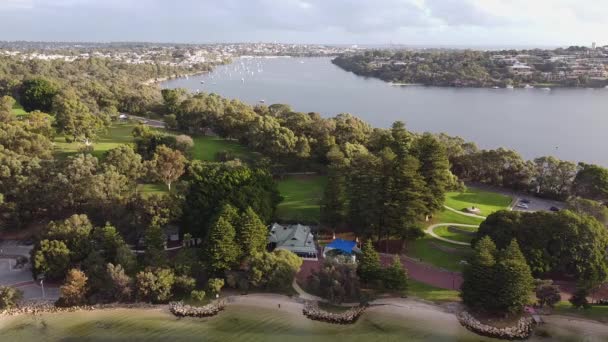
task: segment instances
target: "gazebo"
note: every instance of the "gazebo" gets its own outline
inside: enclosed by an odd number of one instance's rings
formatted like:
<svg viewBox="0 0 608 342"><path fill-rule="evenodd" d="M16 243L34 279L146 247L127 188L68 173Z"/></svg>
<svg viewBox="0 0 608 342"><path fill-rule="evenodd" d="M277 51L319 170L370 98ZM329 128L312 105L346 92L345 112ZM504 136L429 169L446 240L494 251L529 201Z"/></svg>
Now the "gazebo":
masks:
<svg viewBox="0 0 608 342"><path fill-rule="evenodd" d="M324 259L329 251L335 251L336 253L351 256L355 261L355 253L359 253L360 249L356 245L358 244L354 241L344 240L339 238L334 240L324 247L323 254Z"/></svg>

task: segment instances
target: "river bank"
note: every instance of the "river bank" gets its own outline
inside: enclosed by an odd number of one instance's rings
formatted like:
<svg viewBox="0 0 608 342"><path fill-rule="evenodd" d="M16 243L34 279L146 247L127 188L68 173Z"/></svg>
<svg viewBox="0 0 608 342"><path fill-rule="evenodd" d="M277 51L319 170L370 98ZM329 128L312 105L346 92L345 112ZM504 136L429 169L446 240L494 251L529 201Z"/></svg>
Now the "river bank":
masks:
<svg viewBox="0 0 608 342"><path fill-rule="evenodd" d="M353 325L338 325L310 320L303 315L304 301L279 294L251 294L242 296L229 296L225 298L227 308L216 316L203 318L176 317L170 313L168 305L122 306L109 306L77 311L65 311L54 313L22 314L11 316L0 316L0 335L9 340L29 341L83 338L89 340L121 339L152 340L170 339L174 341L187 340L204 336L213 340L227 340L278 341L286 338L292 341L308 340L325 341L345 340L354 341L381 341L394 340L423 341L431 340L450 341L496 341L491 338L479 336L469 331L460 324L456 315L459 309L457 304L438 305L413 299L389 298L374 301ZM550 336L550 340L536 334L531 337L530 341L568 341L585 336L590 341L602 341L608 339L608 326L599 323L560 316L546 316L545 323L537 329L544 336Z"/></svg>

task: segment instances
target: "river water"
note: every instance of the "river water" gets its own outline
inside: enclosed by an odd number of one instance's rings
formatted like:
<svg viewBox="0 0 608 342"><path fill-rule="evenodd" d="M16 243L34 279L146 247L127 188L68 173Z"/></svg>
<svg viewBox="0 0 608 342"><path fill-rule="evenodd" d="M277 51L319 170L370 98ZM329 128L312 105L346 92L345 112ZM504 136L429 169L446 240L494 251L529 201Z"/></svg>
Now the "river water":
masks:
<svg viewBox="0 0 608 342"><path fill-rule="evenodd" d="M301 308L286 309L241 305L231 305L216 317L202 319L188 318L177 318L163 310L123 309L21 316L3 318L0 322L0 340L13 342L24 341L172 341L287 341L291 342L308 341L346 341L351 342L400 341L414 341L477 342L498 340L478 336L461 327L453 315L436 310L430 310L423 307L401 308L395 310L389 306L370 308L354 325L342 326L307 320L301 313ZM606 341L608 334L606 327L600 324L565 320L555 324L549 323L540 328L544 333L535 335L530 341Z"/></svg>
<svg viewBox="0 0 608 342"><path fill-rule="evenodd" d="M587 162L608 166L608 152L605 141L605 135L608 128L608 89L554 89L550 91L539 89L510 89L449 88L414 86L394 86L376 79L357 76L343 70L332 64L330 58L242 58L229 65L219 66L210 74L167 81L161 86L170 88L183 87L192 91L213 92L229 98L237 98L253 105L263 100L266 104L279 103L290 104L295 110L305 112L318 112L325 117L347 112L358 116L376 127L388 127L396 120L404 121L411 130L419 132L442 132L459 136L476 143L482 148L506 147L516 150L529 159L544 155L553 155L566 160Z"/></svg>

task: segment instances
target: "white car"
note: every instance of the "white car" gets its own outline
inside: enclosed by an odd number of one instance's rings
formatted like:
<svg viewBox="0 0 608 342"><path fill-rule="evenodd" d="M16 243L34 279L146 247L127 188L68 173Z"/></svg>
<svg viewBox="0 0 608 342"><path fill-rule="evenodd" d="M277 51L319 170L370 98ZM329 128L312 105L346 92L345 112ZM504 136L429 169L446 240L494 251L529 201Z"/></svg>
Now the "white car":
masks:
<svg viewBox="0 0 608 342"><path fill-rule="evenodd" d="M517 204L516 207L523 209L527 209L530 207L527 204L523 203L521 203L521 202Z"/></svg>

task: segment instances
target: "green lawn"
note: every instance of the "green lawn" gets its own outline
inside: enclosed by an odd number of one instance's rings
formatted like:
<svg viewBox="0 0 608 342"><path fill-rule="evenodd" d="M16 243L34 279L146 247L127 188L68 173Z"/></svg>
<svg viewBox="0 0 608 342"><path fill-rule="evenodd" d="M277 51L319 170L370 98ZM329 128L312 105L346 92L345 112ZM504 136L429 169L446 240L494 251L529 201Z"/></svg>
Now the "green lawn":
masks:
<svg viewBox="0 0 608 342"><path fill-rule="evenodd" d="M408 282L408 288L407 292L408 296L417 297L422 299L431 301L436 302L449 302L460 301L459 291L438 288L410 279Z"/></svg>
<svg viewBox="0 0 608 342"><path fill-rule="evenodd" d="M459 214L455 212L445 209L441 210L443 211L437 213L433 218L433 223L455 223L476 225L480 225L483 221L483 219L464 215Z"/></svg>
<svg viewBox="0 0 608 342"><path fill-rule="evenodd" d="M408 243L407 254L411 257L418 259L429 264L452 271L460 272L463 268L459 261L466 260L471 252L471 248L466 246L460 246L443 242L428 235L425 236L413 242Z"/></svg>
<svg viewBox="0 0 608 342"><path fill-rule="evenodd" d="M573 308L571 304L567 301L560 301L556 306L553 312L555 314L565 315L572 316L581 317L587 319L596 320L604 323L608 323L608 305L593 305L588 309L577 309Z"/></svg>
<svg viewBox="0 0 608 342"><path fill-rule="evenodd" d="M251 152L244 146L235 141L226 140L218 137L203 136L199 136L193 138L195 144L193 152L193 158L206 161L215 161L217 152L228 151L240 159L246 160L251 157Z"/></svg>
<svg viewBox="0 0 608 342"><path fill-rule="evenodd" d="M12 109L13 113L17 116L22 116L27 114L27 113L21 105L17 102L15 102Z"/></svg>
<svg viewBox="0 0 608 342"><path fill-rule="evenodd" d="M512 200L509 196L502 195L502 194L485 191L472 188L468 188L465 192L450 192L446 194L446 198L445 205L457 210L463 210L468 207L475 206L481 210L480 216L487 216L496 211L500 210L507 209Z"/></svg>
<svg viewBox="0 0 608 342"><path fill-rule="evenodd" d="M289 176L278 182L279 191L285 199L278 205L276 213L276 219L284 221L298 221L304 223L318 223L320 216L320 202L322 198L326 180L326 176Z"/></svg>
<svg viewBox="0 0 608 342"><path fill-rule="evenodd" d="M474 236L462 233L450 231L447 226L442 226L434 229L434 232L439 236L449 239L457 241L470 243ZM458 227L458 229L467 230L471 230L466 227ZM474 229L470 231L475 231L478 229L472 228Z"/></svg>
<svg viewBox="0 0 608 342"><path fill-rule="evenodd" d="M168 190L165 184L138 184L137 186L137 190L143 194L145 195L160 194L167 194Z"/></svg>
<svg viewBox="0 0 608 342"><path fill-rule="evenodd" d="M128 124L114 124L104 133L97 139L93 145L94 148L93 155L99 158L107 151L121 145L130 143L134 140L131 134L134 124L126 123ZM65 157L71 155L76 154L83 144L79 142L67 143L63 136L58 136L54 139L55 151L60 157Z"/></svg>

